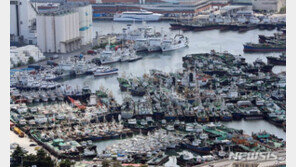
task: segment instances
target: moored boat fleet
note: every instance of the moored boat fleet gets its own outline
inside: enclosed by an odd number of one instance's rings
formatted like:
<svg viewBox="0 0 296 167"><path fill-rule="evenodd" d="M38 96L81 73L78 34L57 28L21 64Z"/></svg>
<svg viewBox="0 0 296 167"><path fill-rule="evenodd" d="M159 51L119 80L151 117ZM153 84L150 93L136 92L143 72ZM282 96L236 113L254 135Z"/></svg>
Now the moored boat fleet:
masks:
<svg viewBox="0 0 296 167"><path fill-rule="evenodd" d="M259 58L252 63L247 63L244 57L226 52L217 52L189 54L182 58L182 68L173 72L167 72L153 69L141 76L125 75L125 73L116 76L120 90L123 96L121 104L117 102L110 90L103 88L93 91L86 82L81 87L59 82L69 78L90 75L99 77L119 74L120 69L116 68L111 64L133 62L143 58L141 51L152 52L158 51L165 52L172 51L188 47L188 38L181 34L170 34L162 30L158 32L144 23L142 26L128 25L117 37L122 45L112 46L109 41L105 48L98 50L92 55L82 56L75 56L57 63L49 62L43 66L33 65L25 70L11 70L10 94L11 100L10 111L11 129L20 137L28 136L56 157L78 160L86 159L95 161L114 160L124 163L138 163L159 166L170 160L170 151L175 153L177 164L181 166L192 166L227 158L231 152L265 152L285 150L285 141L278 137L265 131L246 135L243 130L228 128L222 123L231 121L250 120L264 120L286 131L286 73L273 73L274 66L286 64L285 52L279 57L268 56L266 62ZM185 31L190 30L198 31L219 28L223 31L237 26L240 32L262 26L266 28L285 25L285 21L268 22L268 18L238 18L234 21L227 22L227 17L211 16L205 23L181 23L181 29ZM275 51L284 52L286 43L285 30L282 28L283 33L276 33L272 36L259 35L259 44L244 44L245 52L264 52ZM97 143L114 139L121 140L116 144L110 144L102 151L98 151ZM261 51L260 45L269 46ZM180 24L172 25L173 29ZM276 51L274 47L281 48Z"/></svg>
<svg viewBox="0 0 296 167"><path fill-rule="evenodd" d="M258 44L254 43L248 43L244 44L244 52L286 52L286 36L285 29L281 29L282 32L276 33L275 32L273 36L269 36L259 35L259 42Z"/></svg>
<svg viewBox="0 0 296 167"><path fill-rule="evenodd" d="M166 32L162 30L159 32L143 23L141 27L137 27L134 25L128 25L127 28L123 28L123 32L118 37L118 39L132 41L132 45L135 50L135 51L139 52L144 51L152 52L159 51L165 52L167 51L171 51L183 48L188 46L189 42L188 38L181 34L177 34L173 35Z"/></svg>
<svg viewBox="0 0 296 167"><path fill-rule="evenodd" d="M78 159L82 158L95 160L112 159L126 163L138 163L156 165L161 165L169 160L166 152L173 149L188 150L198 155L197 158L191 158L184 154L177 157L177 164L199 164L227 157L229 152L242 151L265 151L285 149L285 142L273 135L263 132L249 136L238 130L228 128L217 122L224 122L243 119L250 120L263 119L285 130L286 115L285 100L285 73L274 74L271 67L258 59L252 64L246 63L243 57L226 53L218 53L214 51L210 53L191 54L183 57L183 69L179 71L168 73L158 70L152 70L141 77L134 77L118 76L119 89L126 93L122 104L118 104L110 92L102 88L92 93L87 86L80 88L62 84L57 88L40 90L21 90L18 86L11 89L12 104L10 114L12 123L55 156L62 158ZM101 152L97 151L93 142L111 139L123 139L122 143L109 146ZM38 96L40 105L27 105L22 101L16 101L20 94L27 95L33 102ZM55 103L46 103L50 100L55 101ZM39 74L35 73L27 76Z"/></svg>
<svg viewBox="0 0 296 167"><path fill-rule="evenodd" d="M272 30L276 28L282 28L286 26L286 22L285 18L277 18L269 16L257 16L253 15L243 16L245 15L229 16L230 15L223 16L219 14L212 14L208 15L201 15L194 18L182 19L178 19L174 22L170 23L171 28L172 30L193 31L202 31L209 30L218 29L221 31L232 31L245 32L249 30L257 29L257 28L261 30L267 29L268 30Z"/></svg>

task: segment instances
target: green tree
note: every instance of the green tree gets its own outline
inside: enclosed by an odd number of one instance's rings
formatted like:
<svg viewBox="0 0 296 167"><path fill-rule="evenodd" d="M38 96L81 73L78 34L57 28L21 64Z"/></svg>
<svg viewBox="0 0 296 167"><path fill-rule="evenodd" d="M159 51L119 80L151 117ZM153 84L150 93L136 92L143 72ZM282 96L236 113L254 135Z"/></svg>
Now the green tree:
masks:
<svg viewBox="0 0 296 167"><path fill-rule="evenodd" d="M114 161L113 163L113 167L121 167L121 163L118 161Z"/></svg>
<svg viewBox="0 0 296 167"><path fill-rule="evenodd" d="M11 157L13 161L14 162L10 165L12 166L20 166L25 155L25 153L20 146L17 146L17 147L13 153L12 153Z"/></svg>
<svg viewBox="0 0 296 167"><path fill-rule="evenodd" d="M16 66L19 67L23 65L24 64L20 61L19 61Z"/></svg>
<svg viewBox="0 0 296 167"><path fill-rule="evenodd" d="M280 9L279 13L281 14L285 14L286 12L286 6L284 6Z"/></svg>
<svg viewBox="0 0 296 167"><path fill-rule="evenodd" d="M60 167L70 167L76 163L70 161L69 159L64 159L66 160L62 160L59 164Z"/></svg>
<svg viewBox="0 0 296 167"><path fill-rule="evenodd" d="M30 155L26 155L23 160L23 165L26 166L30 166L38 164L37 163L37 156L33 154L28 154Z"/></svg>
<svg viewBox="0 0 296 167"><path fill-rule="evenodd" d="M107 160L103 160L102 163L102 167L110 167L110 162Z"/></svg>
<svg viewBox="0 0 296 167"><path fill-rule="evenodd" d="M42 149L41 149L37 151L37 166L40 167L54 167L54 162L51 158L51 157L47 155L45 151Z"/></svg>
<svg viewBox="0 0 296 167"><path fill-rule="evenodd" d="M35 61L33 57L31 55L28 60L28 64L32 64L36 62Z"/></svg>

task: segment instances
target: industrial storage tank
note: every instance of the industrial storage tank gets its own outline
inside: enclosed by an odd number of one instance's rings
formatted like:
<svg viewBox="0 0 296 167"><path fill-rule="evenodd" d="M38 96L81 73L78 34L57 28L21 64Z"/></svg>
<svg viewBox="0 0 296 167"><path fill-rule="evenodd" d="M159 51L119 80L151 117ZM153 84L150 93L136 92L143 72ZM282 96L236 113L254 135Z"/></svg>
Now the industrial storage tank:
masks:
<svg viewBox="0 0 296 167"><path fill-rule="evenodd" d="M70 30L69 32L70 26L69 19L69 15L64 15L65 19L65 23L66 27L65 25L67 31L66 32L66 40L69 40L70 38Z"/></svg>
<svg viewBox="0 0 296 167"><path fill-rule="evenodd" d="M46 49L45 32L45 17L42 15L38 15L36 19L36 25L37 25L39 26L36 26L37 34L37 46L44 52Z"/></svg>
<svg viewBox="0 0 296 167"><path fill-rule="evenodd" d="M55 52L55 38L54 40L55 34L54 36L55 32L54 21L54 17L52 15L48 15L46 16L45 17L45 25L46 29L45 27L46 32L44 33L46 33L45 38L46 36L46 47L47 45L46 51L49 52Z"/></svg>
<svg viewBox="0 0 296 167"><path fill-rule="evenodd" d="M74 17L75 25L74 23L75 33L75 37L79 37L80 36L79 31L79 13L77 12L75 12Z"/></svg>
<svg viewBox="0 0 296 167"><path fill-rule="evenodd" d="M65 48L61 46L61 42L67 41L66 40L66 33L65 16L63 15L59 15L55 17L55 23L56 39L56 46L57 52L64 52Z"/></svg>
<svg viewBox="0 0 296 167"><path fill-rule="evenodd" d="M92 34L92 30L90 26L92 26L92 9L91 5L87 5L85 6L81 6L76 9L77 12L78 10L79 16L79 33L82 41L82 45L84 45L89 44L92 40L91 41Z"/></svg>
<svg viewBox="0 0 296 167"><path fill-rule="evenodd" d="M89 25L88 33L88 37L87 42L90 43L92 42L92 8L89 4L87 8L88 10L88 14L89 12L88 17L88 27Z"/></svg>

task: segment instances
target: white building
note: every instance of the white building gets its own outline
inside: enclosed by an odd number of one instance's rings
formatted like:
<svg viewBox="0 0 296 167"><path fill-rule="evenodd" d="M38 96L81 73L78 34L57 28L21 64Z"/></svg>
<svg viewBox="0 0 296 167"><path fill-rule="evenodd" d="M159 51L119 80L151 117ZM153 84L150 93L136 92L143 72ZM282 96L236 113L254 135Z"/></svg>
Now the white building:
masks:
<svg viewBox="0 0 296 167"><path fill-rule="evenodd" d="M48 12L41 14L37 15L37 44L40 49L44 52L53 53L65 53L73 51L79 49L81 46L81 39L79 31L79 12L72 10L61 10L53 12Z"/></svg>
<svg viewBox="0 0 296 167"><path fill-rule="evenodd" d="M277 12L285 5L285 0L252 0L253 11L254 10L261 10Z"/></svg>
<svg viewBox="0 0 296 167"><path fill-rule="evenodd" d="M19 41L23 42L27 44L36 44L36 12L33 6L30 2L29 0L10 0L10 34L13 41Z"/></svg>
<svg viewBox="0 0 296 167"><path fill-rule="evenodd" d="M39 48L34 45L26 45L28 46L18 47L11 47L10 50L10 66L11 68L15 67L18 63L25 64L27 64L30 57L31 57L36 61L44 60L45 58L45 57Z"/></svg>

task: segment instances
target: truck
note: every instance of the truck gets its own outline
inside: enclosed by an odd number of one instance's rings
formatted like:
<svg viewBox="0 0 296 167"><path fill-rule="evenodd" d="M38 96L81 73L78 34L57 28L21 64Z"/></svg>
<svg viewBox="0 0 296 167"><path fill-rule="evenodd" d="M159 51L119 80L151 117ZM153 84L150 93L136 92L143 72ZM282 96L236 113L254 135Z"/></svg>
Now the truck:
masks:
<svg viewBox="0 0 296 167"><path fill-rule="evenodd" d="M22 137L20 138L24 137L24 132L21 131L18 127L14 127L14 129L13 129L16 134L20 137Z"/></svg>

